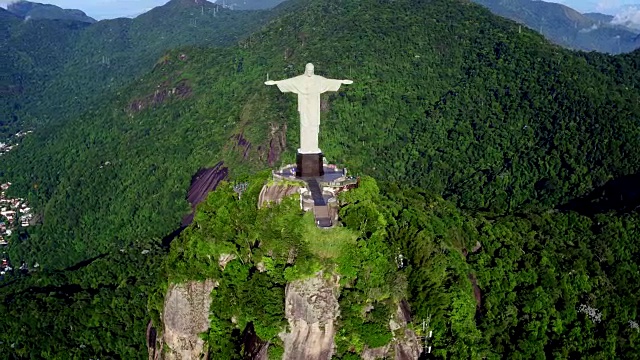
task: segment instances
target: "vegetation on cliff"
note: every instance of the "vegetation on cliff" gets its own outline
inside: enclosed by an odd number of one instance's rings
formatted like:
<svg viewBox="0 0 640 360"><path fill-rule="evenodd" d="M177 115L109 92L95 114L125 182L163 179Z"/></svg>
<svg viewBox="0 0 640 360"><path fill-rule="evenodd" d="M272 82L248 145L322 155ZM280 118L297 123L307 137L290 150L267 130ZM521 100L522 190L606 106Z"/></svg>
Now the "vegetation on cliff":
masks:
<svg viewBox="0 0 640 360"><path fill-rule="evenodd" d="M312 218L301 213L297 199L293 197L269 208L258 210L255 206L263 178L250 179L250 188L239 200L228 184L214 193L199 207L196 223L173 244L168 260L169 282L211 278L219 281L219 287L213 293L212 326L206 338L211 352L222 359L241 356L240 336L248 323L253 323L257 335L277 349L280 343L277 334L284 330L284 288L286 283L319 270L340 275L340 317L337 325L336 358L344 358L361 353L365 347L373 348L386 345L394 337L388 322L399 301L408 296L418 332L423 319L427 320L434 335L431 343L436 356L446 358L532 358L550 356L570 359L588 353L597 358L633 358L638 351L637 341L640 336L637 309L640 288L636 262L639 214L598 214L591 218L572 212L547 212L489 218L461 211L452 203L418 189L386 183L381 192L373 178L363 178L361 188L342 194L340 215L345 228L333 229L316 238L317 242L332 243L331 238L345 231L352 233L357 243L344 242L333 258L318 256L302 231Z"/></svg>
<svg viewBox="0 0 640 360"><path fill-rule="evenodd" d="M59 354L124 356L128 358L145 358L144 339L148 318L146 297L153 293L148 307L158 327L166 281L179 282L209 278L219 282L212 295L211 328L204 337L214 358L237 359L242 353L239 336L249 322L261 339L271 341L272 354L277 354L282 345L276 334L285 329L283 290L287 282L323 270L342 274L336 357L348 359L365 348L384 345L393 337L387 323L396 301L407 295L418 331L422 319L429 319L435 357L471 358L511 357L528 358L552 355L561 358L572 358L587 353L599 358L632 358L637 354L638 326L637 308L640 289L636 263L639 214L600 214L590 218L574 213L548 212L491 219L465 213L450 202L421 190L386 183L380 191L373 179L363 177L361 188L343 195L340 215L346 227L330 230L314 240L331 242L332 237L350 233L357 244L347 242L330 258L307 242L305 229L314 219L302 213L295 196L261 210L255 204L266 173L247 179L250 186L240 197L225 183L198 207L194 223L175 240L163 265L161 251L142 252L143 246L98 258L85 267L18 279L0 290L4 313L12 316L3 333L3 349L20 357L35 353L54 359ZM44 328L55 340L70 328L72 334L63 342L35 341ZM105 339L96 339L96 326L100 326Z"/></svg>
<svg viewBox="0 0 640 360"><path fill-rule="evenodd" d="M206 337L209 350L214 357L229 359L238 358L242 355L240 337L250 322L260 340L271 342L271 353L277 353L282 344L278 334L286 329L284 313L284 293L287 282L314 275L321 270L328 276L339 276L341 280L340 302L342 306L340 323L345 332L338 355L362 350L362 346L376 347L387 344L393 338L387 322L396 302L405 296L405 279L397 274L391 258L391 252L384 241L385 219L378 209L379 191L373 178L363 178L361 187L344 195L342 213L346 227L320 231L315 227L313 214L301 211L298 196L291 196L278 203L261 209L257 207L259 193L266 181L268 173L248 179L249 187L239 198L230 184L223 184L198 207L194 222L173 244L167 259L168 282L206 279L215 279L219 284L212 293L211 327ZM364 309L371 304L376 311L370 314ZM332 245L331 252L325 248ZM309 239L314 232L319 233Z"/></svg>

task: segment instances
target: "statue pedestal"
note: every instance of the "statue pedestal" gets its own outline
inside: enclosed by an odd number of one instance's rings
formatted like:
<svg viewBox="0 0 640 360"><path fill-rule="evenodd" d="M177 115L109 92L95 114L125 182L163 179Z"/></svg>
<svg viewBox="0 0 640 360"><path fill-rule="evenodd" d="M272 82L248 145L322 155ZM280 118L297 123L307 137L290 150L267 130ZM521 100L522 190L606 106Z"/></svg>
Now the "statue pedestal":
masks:
<svg viewBox="0 0 640 360"><path fill-rule="evenodd" d="M311 177L322 176L324 175L323 162L323 153L309 154L305 154L297 153L296 162L297 165L296 174L297 177Z"/></svg>

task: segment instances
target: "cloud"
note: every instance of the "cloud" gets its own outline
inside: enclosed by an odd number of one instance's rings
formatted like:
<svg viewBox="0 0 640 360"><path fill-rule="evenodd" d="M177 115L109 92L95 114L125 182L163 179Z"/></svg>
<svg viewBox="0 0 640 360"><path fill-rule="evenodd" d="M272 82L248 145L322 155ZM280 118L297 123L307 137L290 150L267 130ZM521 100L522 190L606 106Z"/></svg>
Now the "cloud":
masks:
<svg viewBox="0 0 640 360"><path fill-rule="evenodd" d="M613 10L618 8L622 5L621 4L620 0L600 0L596 5L596 10L599 12L605 12Z"/></svg>
<svg viewBox="0 0 640 360"><path fill-rule="evenodd" d="M0 0L0 7L1 7L5 9L7 8L8 4L10 4L14 2L17 2L17 0Z"/></svg>
<svg viewBox="0 0 640 360"><path fill-rule="evenodd" d="M588 33L592 31L597 30L599 27L595 24L592 25L592 26L588 28L584 28L579 30L580 33Z"/></svg>
<svg viewBox="0 0 640 360"><path fill-rule="evenodd" d="M611 23L617 25L622 25L640 32L640 5L633 5L631 6L625 6L621 8L615 15Z"/></svg>

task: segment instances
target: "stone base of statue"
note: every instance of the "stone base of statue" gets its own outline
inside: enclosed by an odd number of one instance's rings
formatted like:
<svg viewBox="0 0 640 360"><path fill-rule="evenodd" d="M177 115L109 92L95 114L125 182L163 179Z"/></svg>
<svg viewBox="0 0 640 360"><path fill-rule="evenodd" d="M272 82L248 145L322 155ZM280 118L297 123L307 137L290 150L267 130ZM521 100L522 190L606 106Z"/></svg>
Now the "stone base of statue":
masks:
<svg viewBox="0 0 640 360"><path fill-rule="evenodd" d="M323 160L323 153L308 154L304 154L297 152L296 163L297 167L296 170L296 177L315 177L324 175Z"/></svg>

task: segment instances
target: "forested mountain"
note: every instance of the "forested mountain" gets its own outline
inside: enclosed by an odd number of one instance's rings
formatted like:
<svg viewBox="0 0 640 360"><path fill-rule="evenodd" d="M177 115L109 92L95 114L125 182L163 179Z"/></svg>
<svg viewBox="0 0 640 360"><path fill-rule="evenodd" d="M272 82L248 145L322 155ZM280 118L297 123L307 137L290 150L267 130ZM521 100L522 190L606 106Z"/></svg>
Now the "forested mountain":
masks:
<svg viewBox="0 0 640 360"><path fill-rule="evenodd" d="M571 49L609 53L615 54L629 52L640 47L640 39L638 39L638 33L630 29L610 23L610 18L602 14L582 14L564 5L552 2L528 0L472 0L485 6L496 14L513 20L541 33L551 41L555 43Z"/></svg>
<svg viewBox="0 0 640 360"><path fill-rule="evenodd" d="M43 107L50 102L54 103L67 99L66 94L53 93L44 98L35 95L47 87L53 79L60 75L64 64L68 59L68 55L73 52L77 35L90 24L66 20L52 20L46 19L25 21L4 10L0 9L0 28L4 30L0 42L0 108L0 136L5 137L16 132L22 128L23 119L29 116L31 107L37 108L38 104Z"/></svg>
<svg viewBox="0 0 640 360"><path fill-rule="evenodd" d="M90 25L84 22L61 20L36 20L16 23L14 18L0 19L0 27L9 27L7 42L1 45L0 64L4 81L4 92L10 95L0 105L0 117L3 121L3 132L5 136L14 133L18 128L71 117L83 112L97 99L149 70L164 51L182 45L196 45L219 46L232 44L259 28L269 19L270 13L258 12L231 11L205 1L197 3L191 1L173 0L133 19L124 18L101 21ZM2 23L14 24L9 26Z"/></svg>
<svg viewBox="0 0 640 360"><path fill-rule="evenodd" d="M92 23L96 22L96 20L88 16L80 10L74 9L63 9L55 5L38 3L21 0L20 1L9 3L7 7L8 11L13 13L22 18L31 20L36 19L48 19L71 20Z"/></svg>
<svg viewBox="0 0 640 360"><path fill-rule="evenodd" d="M12 21L17 21L18 19L19 18L5 9L0 7L0 18L4 22L0 23L4 26L6 26L10 23L7 23L7 21L11 22Z"/></svg>
<svg viewBox="0 0 640 360"><path fill-rule="evenodd" d="M222 160L232 179L245 179L258 170L294 161L299 128L295 98L263 85L265 78L278 79L299 75L310 61L322 76L355 80L348 88L324 96L320 145L329 160L379 180L370 198L347 201L341 218L361 249L380 263L353 256L357 276L389 284L399 276L387 266L400 252L407 257L405 291L416 319L432 319L434 355L440 358L577 358L587 354L596 358L637 358L640 287L637 258L640 251L637 210L632 205L617 213L583 214L556 210L560 205L589 194L610 180L640 172L640 94L637 76L640 52L615 57L599 54L578 54L550 44L540 35L466 1L289 0L281 14L238 45L225 48L186 47L168 52L157 60L152 71L68 122L47 125L24 139L16 150L3 156L2 179L14 182L10 191L28 197L42 215L45 223L10 241L9 258L41 263L40 272L1 287L2 311L13 316L1 336L0 350L26 357L34 351L49 359L72 353L81 359L93 356L145 358L143 326L150 317L143 299L149 295L154 320L169 278L182 281L220 276L232 283L217 290L236 305L216 307L211 330L205 337L211 350L234 352L232 316L240 308L242 323L252 318L258 324L280 324L284 321L273 295L281 295L286 257L274 250L274 272L261 275L252 269L258 258L234 263L232 272L220 273L216 261L221 249L269 254L248 244L256 236L275 247L279 235L305 250L305 235L289 224L306 224L290 202L269 212L253 210L248 196L238 203L229 186L211 196L196 215L196 223L175 241L159 274L149 274L162 260L161 239L179 227L190 206L184 198L193 174ZM350 358L365 345L372 347L390 335L366 334L376 326L361 302L388 300L366 297L368 282L341 297L342 305L355 298L341 326L357 335L339 337L338 358ZM96 341L90 336L104 319L105 341ZM270 302L261 313L250 312L259 307L247 293ZM384 270L383 280L360 273L368 269ZM41 333L55 334L46 341L36 341ZM260 333L274 336L278 329L260 329ZM70 336L66 329L66 323L75 324ZM251 177L251 185L264 181Z"/></svg>
<svg viewBox="0 0 640 360"><path fill-rule="evenodd" d="M587 13L581 14L584 16L599 23L606 23L604 24L611 22L614 18L614 16L595 12L593 13Z"/></svg>
<svg viewBox="0 0 640 360"><path fill-rule="evenodd" d="M164 235L172 230L170 218L179 219L186 207L184 196L190 177L200 167L224 160L252 170L265 166L272 138L286 126L288 139L296 139L297 127L294 102L273 101L260 82L269 73L272 79L298 74L309 60L328 76L360 79L344 96L332 95L322 138L327 157L381 179L409 183L449 197L465 208L496 213L546 208L584 194L612 178L638 171L637 93L630 79L608 76L575 54L550 45L533 31L522 31L510 21L501 21L471 5L464 6L476 31L466 34L467 23L448 10L438 19L436 4L421 7L426 23L415 28L400 24L363 10L363 19L349 26L337 24L363 3L347 1L346 5L317 9L327 4L292 9L287 14L302 12L304 20L293 20L294 15L279 16L264 32L255 33L238 47L217 50L187 49L172 52L159 60L151 74L90 112L58 127L37 132L6 158L5 176L14 178L15 188L39 199L51 226L46 235L65 238L81 257L111 243L113 237L128 239ZM234 160L231 139L240 133L252 145L245 161ZM103 220L114 211L137 215L120 224ZM57 261L76 259L59 243L49 254L60 251ZM94 236L103 240L78 242L65 234L75 234L85 239ZM372 35L373 18L385 36ZM284 148L284 159L293 159L293 146ZM148 209L142 206L145 197L157 203ZM329 13L325 20L315 20L315 13ZM103 171L94 171L108 160L112 165ZM417 16L405 18L407 25L417 21ZM390 51L402 44L403 52ZM280 33L279 26L293 30ZM96 188L114 190L107 192L96 192ZM333 39L330 46L324 46L326 39Z"/></svg>

